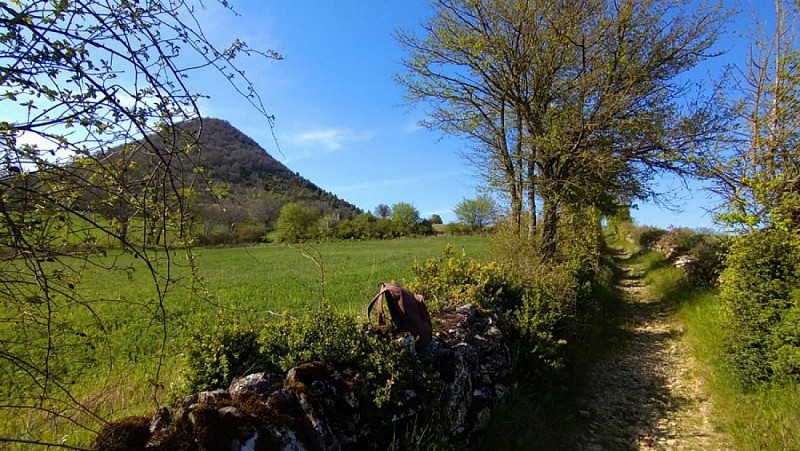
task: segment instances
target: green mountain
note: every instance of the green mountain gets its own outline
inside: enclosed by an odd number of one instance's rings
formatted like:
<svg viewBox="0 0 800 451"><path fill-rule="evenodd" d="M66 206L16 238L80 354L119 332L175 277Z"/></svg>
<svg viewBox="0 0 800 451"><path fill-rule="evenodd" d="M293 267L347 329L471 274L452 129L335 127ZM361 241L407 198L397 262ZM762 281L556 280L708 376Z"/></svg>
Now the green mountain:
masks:
<svg viewBox="0 0 800 451"><path fill-rule="evenodd" d="M263 193L283 202L298 201L311 205L328 214L332 213L343 218L353 217L362 212L359 208L314 184L275 159L252 139L224 120L209 118L187 122L179 126L195 133L200 128L200 136L199 140L200 156L199 165L206 170L213 185L227 185L228 189L234 196L246 192L250 197Z"/></svg>

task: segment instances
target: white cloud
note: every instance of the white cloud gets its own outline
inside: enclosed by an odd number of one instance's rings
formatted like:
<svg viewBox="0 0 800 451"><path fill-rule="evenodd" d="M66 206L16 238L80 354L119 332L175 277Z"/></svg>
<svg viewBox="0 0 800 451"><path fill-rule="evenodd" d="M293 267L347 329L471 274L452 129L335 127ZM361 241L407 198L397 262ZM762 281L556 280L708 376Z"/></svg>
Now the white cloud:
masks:
<svg viewBox="0 0 800 451"><path fill-rule="evenodd" d="M295 134L289 137L289 141L297 145L304 147L317 147L327 151L333 151L341 149L345 144L353 142L365 142L371 140L376 134L370 131L354 131L350 129L342 128L325 128L306 131Z"/></svg>
<svg viewBox="0 0 800 451"><path fill-rule="evenodd" d="M73 156L73 153L60 147L53 141L37 133L24 131L18 133L16 137L16 145L19 147L26 145L36 149L39 157L51 162L56 162L65 160ZM35 170L36 168L34 164L28 161L17 161L26 170Z"/></svg>
<svg viewBox="0 0 800 451"><path fill-rule="evenodd" d="M424 129L422 128L425 128L421 125L419 120L412 120L414 121L410 121L405 125L404 129L406 133L412 134Z"/></svg>
<svg viewBox="0 0 800 451"><path fill-rule="evenodd" d="M24 131L17 134L16 141L17 146L28 145L36 148L42 151L49 151L55 149L57 146L50 140L38 134Z"/></svg>

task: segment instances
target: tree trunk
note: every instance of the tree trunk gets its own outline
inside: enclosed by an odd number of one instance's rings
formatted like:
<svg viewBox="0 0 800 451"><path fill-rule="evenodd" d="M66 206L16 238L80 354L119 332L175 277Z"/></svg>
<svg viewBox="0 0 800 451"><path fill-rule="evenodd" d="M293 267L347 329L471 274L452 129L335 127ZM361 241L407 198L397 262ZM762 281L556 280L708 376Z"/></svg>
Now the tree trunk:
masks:
<svg viewBox="0 0 800 451"><path fill-rule="evenodd" d="M536 235L537 221L537 210L535 201L536 195L535 164L533 152L531 150L531 156L527 166L527 182L528 184L527 197L529 213L528 224L528 239L531 244L534 240Z"/></svg>
<svg viewBox="0 0 800 451"><path fill-rule="evenodd" d="M552 199L545 198L543 208L543 220L541 226L542 241L541 242L541 249L543 256L552 257L555 253L557 249L556 237L557 233L558 213L558 202Z"/></svg>
<svg viewBox="0 0 800 451"><path fill-rule="evenodd" d="M511 210L512 229L516 237L519 236L521 232L521 224L522 202L521 193L514 179L512 177L510 184Z"/></svg>

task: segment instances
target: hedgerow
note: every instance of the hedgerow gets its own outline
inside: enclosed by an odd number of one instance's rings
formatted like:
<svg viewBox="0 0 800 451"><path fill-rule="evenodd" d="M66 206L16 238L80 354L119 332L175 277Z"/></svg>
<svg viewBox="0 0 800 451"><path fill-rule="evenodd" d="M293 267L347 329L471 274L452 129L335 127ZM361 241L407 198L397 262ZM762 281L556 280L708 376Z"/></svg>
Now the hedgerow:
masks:
<svg viewBox="0 0 800 451"><path fill-rule="evenodd" d="M242 324L222 320L216 327L196 333L187 353L186 370L184 374L186 392L226 388L235 377L261 371L282 373L300 364L314 361L343 368L350 367L357 369L365 381L367 390L377 407L396 400L396 393L409 388L420 388L434 392L439 383L435 371L424 361L415 357L409 347L372 332L354 316L338 312L326 304L306 317L294 318L286 315L281 319L261 324Z"/></svg>
<svg viewBox="0 0 800 451"><path fill-rule="evenodd" d="M738 238L733 245L726 261L727 267L722 274L720 298L725 308L727 319L725 326L725 343L728 361L744 387L755 387L768 382L800 382L800 249L797 238L788 232L777 230L763 230Z"/></svg>

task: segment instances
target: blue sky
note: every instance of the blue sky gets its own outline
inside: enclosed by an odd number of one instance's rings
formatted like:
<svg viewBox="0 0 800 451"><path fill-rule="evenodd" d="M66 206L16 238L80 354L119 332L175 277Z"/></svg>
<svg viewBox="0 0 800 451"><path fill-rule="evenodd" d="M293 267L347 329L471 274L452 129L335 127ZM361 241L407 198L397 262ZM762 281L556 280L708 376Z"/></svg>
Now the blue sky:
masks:
<svg viewBox="0 0 800 451"><path fill-rule="evenodd" d="M403 89L395 84L391 76L399 70L403 54L393 35L398 28L415 30L433 13L425 0L382 1L348 0L333 2L298 0L288 2L231 1L239 17L212 8L200 14L200 20L211 39L224 44L238 37L254 48L269 48L286 56L281 62L254 58L242 62L247 74L255 83L267 110L276 116L276 133L279 151L264 119L215 77L192 79L197 89L211 96L200 104L204 115L225 119L260 143L270 154L311 181L368 211L380 203L412 202L426 218L435 212L447 220L455 219L450 209L464 198L474 197L484 184L472 166L460 156L469 143L418 127L417 122L425 116L422 108L404 106ZM694 182L686 188L682 182L666 178L657 182L657 189L676 195L673 203L682 211L676 213L646 203L633 212L638 223L665 226L710 227L713 218L704 211L716 202ZM723 64L742 61L747 49L742 36L750 34L754 6L763 17L770 12L772 1L747 0L727 3L746 11L733 22L719 48L728 52L724 57L694 71L691 76L705 78Z"/></svg>

